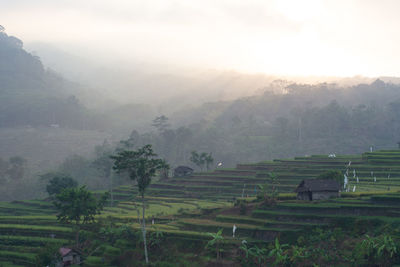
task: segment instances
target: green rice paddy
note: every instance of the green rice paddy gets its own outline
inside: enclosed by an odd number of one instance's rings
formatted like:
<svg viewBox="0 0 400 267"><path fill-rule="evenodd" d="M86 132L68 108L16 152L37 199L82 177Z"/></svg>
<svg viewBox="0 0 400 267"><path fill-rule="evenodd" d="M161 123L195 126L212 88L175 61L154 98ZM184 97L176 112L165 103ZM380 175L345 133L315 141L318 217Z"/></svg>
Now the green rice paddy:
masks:
<svg viewBox="0 0 400 267"><path fill-rule="evenodd" d="M222 228L225 238L231 242L239 242L243 239L249 240L270 241L279 236L283 238L293 238L298 234L311 229L338 226L344 227L357 221L373 221L400 224L400 192L400 151L392 150L354 155L339 155L334 158L323 155L261 162L253 164L238 164L237 168L219 169L209 173L197 173L190 177L172 178L152 183L146 198L146 215L149 232L161 231L169 238L187 240L204 243L209 237L206 232L215 232ZM29 201L0 202L0 266L34 266L35 258L40 248L49 244L57 247L74 243L74 230L70 225L60 224L56 218L56 212L51 202L44 200L27 200ZM338 170L344 174L348 169L351 188L356 185L356 192L341 192L341 198L315 202L296 201L294 190L301 180L313 178L328 170ZM114 189L114 207L108 205L97 219L106 221L111 220L127 225L136 231L140 229L138 221L142 207L141 199L137 197L137 189L130 184ZM252 202L259 191L258 185L270 184L269 172L277 174L278 202L276 206L258 206ZM235 199L244 200L244 213L240 212L240 207L232 207ZM237 229L236 236L232 238L232 228L235 223ZM92 258L87 265L94 264L98 258ZM353 178L354 169L359 181ZM150 224L153 218L156 225Z"/></svg>

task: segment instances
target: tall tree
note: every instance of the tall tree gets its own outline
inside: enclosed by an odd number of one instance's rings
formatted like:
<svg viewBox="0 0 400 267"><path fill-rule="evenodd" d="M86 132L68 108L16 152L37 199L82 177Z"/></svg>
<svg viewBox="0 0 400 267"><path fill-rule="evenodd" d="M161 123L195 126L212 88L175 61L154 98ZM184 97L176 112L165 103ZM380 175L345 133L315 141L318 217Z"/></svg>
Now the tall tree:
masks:
<svg viewBox="0 0 400 267"><path fill-rule="evenodd" d="M166 115L162 115L158 117L156 117L153 121L152 126L156 128L160 133L164 132L170 125L168 122L168 117L164 116Z"/></svg>
<svg viewBox="0 0 400 267"><path fill-rule="evenodd" d="M205 155L204 159L206 166L207 171L209 171L209 169L210 165L214 162L214 158L213 158L211 153L209 153Z"/></svg>
<svg viewBox="0 0 400 267"><path fill-rule="evenodd" d="M49 182L46 187L46 190L51 197L52 197L60 193L67 188L76 188L78 185L77 181L70 176L62 173L58 173L50 172L39 176L43 180L49 181Z"/></svg>
<svg viewBox="0 0 400 267"><path fill-rule="evenodd" d="M108 193L103 194L98 200L91 192L87 190L85 186L77 188L67 188L63 190L60 194L57 194L53 203L58 211L57 220L66 223L73 223L77 227L76 234L76 246L79 247L79 233L82 225L88 224L94 222L95 218L95 215L100 214L108 197Z"/></svg>
<svg viewBox="0 0 400 267"><path fill-rule="evenodd" d="M192 151L191 154L190 161L192 162L201 169L202 168L201 164L200 155L198 152L194 151Z"/></svg>
<svg viewBox="0 0 400 267"><path fill-rule="evenodd" d="M209 166L213 163L214 160L211 153L207 153L205 152L199 153L195 151L192 151L191 154L190 161L191 161L201 169L202 172L204 165L206 165L207 172L209 170Z"/></svg>
<svg viewBox="0 0 400 267"><path fill-rule="evenodd" d="M123 150L118 152L117 155L111 157L114 161L114 165L113 169L117 171L117 173L126 172L128 173L129 177L137 182L138 190L142 200L142 231L144 243L145 260L147 265L148 261L147 243L146 236L145 213L145 197L144 199L145 192L151 182L151 179L156 176L157 171L165 168L167 164L163 159L155 158L158 156L154 152L151 145L146 145L141 148L135 151L129 150Z"/></svg>

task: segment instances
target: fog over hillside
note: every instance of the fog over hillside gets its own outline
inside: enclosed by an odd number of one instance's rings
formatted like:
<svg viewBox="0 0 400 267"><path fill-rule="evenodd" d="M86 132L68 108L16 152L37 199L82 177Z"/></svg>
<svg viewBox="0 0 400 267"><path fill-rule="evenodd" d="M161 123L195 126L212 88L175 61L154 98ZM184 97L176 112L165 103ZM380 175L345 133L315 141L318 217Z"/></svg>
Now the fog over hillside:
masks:
<svg viewBox="0 0 400 267"><path fill-rule="evenodd" d="M43 266L122 267L145 266L235 267L332 266L400 266L400 0L131 0L0 0L0 267Z"/></svg>
<svg viewBox="0 0 400 267"><path fill-rule="evenodd" d="M259 73L247 73L230 70L206 69L191 67L184 67L177 65L144 62L139 60L135 62L130 61L124 62L86 56L81 57L42 43L27 44L28 49L41 58L46 66L60 73L65 77L80 84L82 88L82 98L89 105L98 108L121 104L142 103L152 105L159 113L171 113L183 108L196 107L206 102L232 100L242 97L262 94L265 87L278 80L283 80L286 84L297 83L317 84L326 82L335 83L341 86L351 86L363 83L372 83L377 77L365 77L361 76L347 77L313 76L282 76ZM392 77L379 77L384 81L395 83L400 83L399 79Z"/></svg>
<svg viewBox="0 0 400 267"><path fill-rule="evenodd" d="M393 148L400 139L399 128L400 79L396 77L397 51L392 49L392 42L383 42L383 31L390 36L394 28L381 22L381 31L376 31L375 26L358 13L359 4L350 5L340 2L318 3L310 0L302 6L291 1L253 2L238 4L222 1L216 4L210 1L173 4L127 2L119 1L120 5L112 5L105 1L97 1L93 10L77 1L59 1L56 7L53 2L45 0L46 10L40 10L30 2L8 3L0 11L5 27L0 30L0 155L7 163L15 156L23 157L27 171L24 178L35 184L38 173L50 170L68 170L93 188L101 188L100 179L91 165L100 150L114 151L121 140L127 140L136 146L152 144L156 152L174 166L185 164L194 167L190 159L191 151L209 152L227 167L232 167L241 162L251 162L316 153L359 153L371 148ZM349 14L343 14L343 23L331 25L332 10L341 11L345 7ZM354 36L350 26L357 28L368 25L372 33ZM398 20L397 14L392 14L390 5L379 6L394 20ZM23 24L14 17L32 18L32 24ZM380 17L369 3L364 11ZM379 45L380 56L371 56ZM342 43L350 37L352 43ZM356 20L354 25L345 22ZM132 15L133 10L141 11Z"/></svg>

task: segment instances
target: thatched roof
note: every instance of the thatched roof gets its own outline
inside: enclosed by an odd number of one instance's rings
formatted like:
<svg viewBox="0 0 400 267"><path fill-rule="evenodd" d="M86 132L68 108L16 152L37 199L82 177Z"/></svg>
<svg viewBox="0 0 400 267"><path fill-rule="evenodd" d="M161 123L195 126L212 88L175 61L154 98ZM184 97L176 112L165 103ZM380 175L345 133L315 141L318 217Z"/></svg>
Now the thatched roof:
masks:
<svg viewBox="0 0 400 267"><path fill-rule="evenodd" d="M309 191L313 192L320 191L334 191L336 192L340 190L340 186L338 182L336 180L328 179L307 179L302 181L296 189L295 192L304 192Z"/></svg>
<svg viewBox="0 0 400 267"><path fill-rule="evenodd" d="M192 168L185 166L179 166L173 170L176 172L193 172L194 170Z"/></svg>

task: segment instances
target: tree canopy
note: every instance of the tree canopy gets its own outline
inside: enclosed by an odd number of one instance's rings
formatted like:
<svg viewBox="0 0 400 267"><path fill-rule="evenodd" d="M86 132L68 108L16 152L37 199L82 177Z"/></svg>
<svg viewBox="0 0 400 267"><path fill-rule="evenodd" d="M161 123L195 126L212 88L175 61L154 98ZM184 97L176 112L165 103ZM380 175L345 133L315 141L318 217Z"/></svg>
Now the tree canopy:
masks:
<svg viewBox="0 0 400 267"><path fill-rule="evenodd" d="M135 151L129 150L122 150L117 153L117 155L111 157L114 161L114 165L113 169L119 173L123 172L127 172L130 178L137 181L138 189L140 195L142 199L142 231L144 246L145 257L146 265L148 262L148 258L146 234L145 217L145 200L144 195L147 188L150 185L152 177L154 177L158 170L164 170L169 169L168 164L162 159L157 158L157 154L155 154L150 144L148 144L139 149Z"/></svg>
<svg viewBox="0 0 400 267"><path fill-rule="evenodd" d="M151 182L151 178L155 176L157 171L165 168L167 164L163 159L155 158L158 156L154 152L151 145L146 145L141 148L135 151L129 150L124 150L117 153L117 155L111 157L114 161L114 165L113 169L119 173L123 172L127 172L131 180L136 180L138 185L139 193L143 196L146 189Z"/></svg>
<svg viewBox="0 0 400 267"><path fill-rule="evenodd" d="M51 197L60 193L65 189L70 188L76 188L78 185L77 181L75 180L70 176L66 174L60 173L47 173L43 175L41 175L41 178L45 180L49 180L49 182L46 187L46 190Z"/></svg>
<svg viewBox="0 0 400 267"><path fill-rule="evenodd" d="M103 194L100 198L96 198L94 194L87 190L85 186L83 186L76 188L66 188L60 193L55 196L54 204L56 208L59 212L57 215L57 219L62 222L69 223L73 223L76 225L85 224L89 223L94 222L95 216L101 212L108 197L108 193Z"/></svg>

